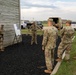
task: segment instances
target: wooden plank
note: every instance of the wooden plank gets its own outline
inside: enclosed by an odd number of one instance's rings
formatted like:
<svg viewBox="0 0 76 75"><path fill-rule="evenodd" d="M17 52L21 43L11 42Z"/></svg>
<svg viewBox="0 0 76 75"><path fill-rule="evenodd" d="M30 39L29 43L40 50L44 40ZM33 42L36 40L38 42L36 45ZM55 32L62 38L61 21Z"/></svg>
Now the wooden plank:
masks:
<svg viewBox="0 0 76 75"><path fill-rule="evenodd" d="M57 63L53 71L50 75L55 75L57 72L62 62L63 61L61 61ZM65 51L62 56L62 59L64 59L65 55Z"/></svg>
<svg viewBox="0 0 76 75"><path fill-rule="evenodd" d="M74 40L76 36L74 36L72 40L73 41Z"/></svg>

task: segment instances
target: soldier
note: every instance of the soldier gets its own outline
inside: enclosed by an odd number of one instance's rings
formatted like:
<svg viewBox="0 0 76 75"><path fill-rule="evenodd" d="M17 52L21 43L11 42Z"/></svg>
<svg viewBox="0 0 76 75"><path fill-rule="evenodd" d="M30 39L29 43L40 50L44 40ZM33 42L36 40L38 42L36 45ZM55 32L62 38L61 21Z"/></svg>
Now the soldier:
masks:
<svg viewBox="0 0 76 75"><path fill-rule="evenodd" d="M57 52L58 57L59 58L55 60L57 61L61 61L62 59L62 54L65 49L66 51L65 52L66 56L65 54L65 59L68 60L70 59L70 54L72 42L72 39L74 35L74 30L71 26L71 21L69 19L66 23L66 25L61 31L61 35L62 39L61 37L61 42L58 48L58 54Z"/></svg>
<svg viewBox="0 0 76 75"><path fill-rule="evenodd" d="M38 27L34 21L30 28L31 30L31 35L32 37L31 42L31 46L33 43L37 44L37 29L41 29L39 26Z"/></svg>
<svg viewBox="0 0 76 75"><path fill-rule="evenodd" d="M0 51L4 51L3 44L3 26L5 25L1 25L0 28Z"/></svg>
<svg viewBox="0 0 76 75"><path fill-rule="evenodd" d="M47 70L44 70L45 73L51 73L53 68L54 60L54 50L56 46L56 41L58 32L57 27L56 29L53 25L53 19L48 19L48 26L45 30L44 28L44 32L42 44L42 50L45 50L45 59Z"/></svg>

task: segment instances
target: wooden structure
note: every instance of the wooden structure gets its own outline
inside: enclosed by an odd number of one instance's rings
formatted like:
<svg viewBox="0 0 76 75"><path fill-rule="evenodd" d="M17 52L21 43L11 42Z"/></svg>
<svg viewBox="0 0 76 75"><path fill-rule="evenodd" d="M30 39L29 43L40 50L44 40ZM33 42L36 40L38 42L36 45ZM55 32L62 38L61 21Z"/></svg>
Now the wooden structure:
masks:
<svg viewBox="0 0 76 75"><path fill-rule="evenodd" d="M0 28L0 51L4 51L3 42L3 29L4 25L1 25Z"/></svg>
<svg viewBox="0 0 76 75"><path fill-rule="evenodd" d="M20 0L0 0L0 25L4 25L4 45L5 47L11 45L14 39L15 34L14 25L15 24L17 24L18 28L21 29L20 22ZM20 37L19 41L21 42L22 40ZM16 43L16 42L15 41L15 43Z"/></svg>

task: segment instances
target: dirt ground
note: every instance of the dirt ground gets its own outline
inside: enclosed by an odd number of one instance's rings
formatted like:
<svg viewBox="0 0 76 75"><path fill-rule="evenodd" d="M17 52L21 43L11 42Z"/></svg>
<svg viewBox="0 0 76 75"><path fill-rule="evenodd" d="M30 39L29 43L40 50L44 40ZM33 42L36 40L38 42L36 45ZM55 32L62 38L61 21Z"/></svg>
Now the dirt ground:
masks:
<svg viewBox="0 0 76 75"><path fill-rule="evenodd" d="M22 43L17 44L10 46L4 49L6 50L4 52L0 52L0 75L48 75L50 74L46 74L42 71L47 68L45 66L45 65L44 50L43 52L41 48L42 46L41 47L42 40L42 36L38 36L38 43L39 44L35 45L36 44L30 45L31 37L32 36L26 35L21 36L23 37L23 39ZM56 57L56 52L57 48L56 47L55 54L55 59ZM57 45L59 44L60 40L58 40ZM56 62L55 63L56 65Z"/></svg>

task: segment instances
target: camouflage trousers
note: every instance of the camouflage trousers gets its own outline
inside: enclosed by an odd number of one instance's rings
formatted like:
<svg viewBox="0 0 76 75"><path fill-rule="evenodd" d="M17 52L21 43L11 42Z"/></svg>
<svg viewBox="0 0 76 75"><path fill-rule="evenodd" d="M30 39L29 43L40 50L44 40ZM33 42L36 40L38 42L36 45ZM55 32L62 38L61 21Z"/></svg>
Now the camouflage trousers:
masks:
<svg viewBox="0 0 76 75"><path fill-rule="evenodd" d="M36 32L32 32L31 37L32 35L31 44L35 43L36 45L37 43L37 33Z"/></svg>
<svg viewBox="0 0 76 75"><path fill-rule="evenodd" d="M4 51L3 42L3 35L0 35L0 51Z"/></svg>
<svg viewBox="0 0 76 75"><path fill-rule="evenodd" d="M54 59L54 49L47 49L46 47L45 52L45 59L47 70L52 70L53 69Z"/></svg>
<svg viewBox="0 0 76 75"><path fill-rule="evenodd" d="M61 58L62 56L63 51L65 50L65 59L68 60L70 59L70 53L72 44L67 43L69 44L65 44L61 42L58 48L58 57Z"/></svg>

